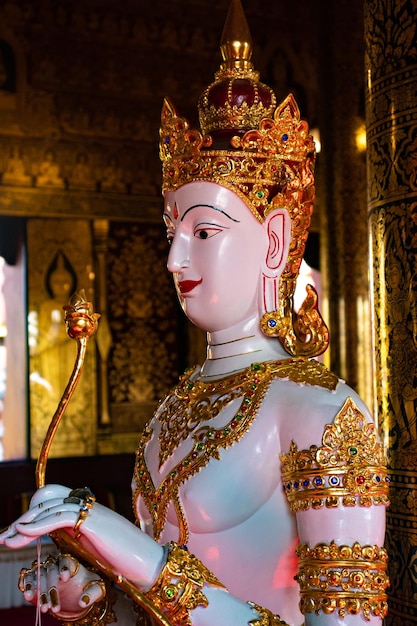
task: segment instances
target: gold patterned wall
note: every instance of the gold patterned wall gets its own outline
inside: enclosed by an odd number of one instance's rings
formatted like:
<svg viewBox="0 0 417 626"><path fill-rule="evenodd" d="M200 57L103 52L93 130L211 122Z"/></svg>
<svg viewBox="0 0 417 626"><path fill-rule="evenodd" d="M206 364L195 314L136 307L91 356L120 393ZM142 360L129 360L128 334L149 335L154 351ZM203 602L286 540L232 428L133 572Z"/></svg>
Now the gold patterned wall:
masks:
<svg viewBox="0 0 417 626"><path fill-rule="evenodd" d="M387 512L387 546L390 557L389 624L407 625L417 622L417 434L416 430L417 386L417 195L416 173L417 137L417 70L416 35L417 1L405 1L400 3L377 0L368 0L365 5L368 137L368 203L369 225L372 242L372 274L374 305L374 334L376 361L375 374L375 390L378 419L384 436L391 479L391 505Z"/></svg>

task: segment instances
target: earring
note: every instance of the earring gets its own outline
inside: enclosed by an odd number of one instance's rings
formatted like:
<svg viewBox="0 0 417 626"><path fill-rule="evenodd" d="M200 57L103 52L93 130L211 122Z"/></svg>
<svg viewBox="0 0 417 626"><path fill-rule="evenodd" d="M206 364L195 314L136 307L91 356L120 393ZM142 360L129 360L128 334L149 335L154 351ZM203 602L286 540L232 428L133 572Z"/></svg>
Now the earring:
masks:
<svg viewBox="0 0 417 626"><path fill-rule="evenodd" d="M321 355L327 348L329 341L329 331L317 308L317 293L311 285L306 285L307 295L297 314L292 310L292 298L285 299L284 306L279 310L264 313L260 321L260 326L263 333L269 337L277 337L286 351L292 356L301 356L309 358Z"/></svg>

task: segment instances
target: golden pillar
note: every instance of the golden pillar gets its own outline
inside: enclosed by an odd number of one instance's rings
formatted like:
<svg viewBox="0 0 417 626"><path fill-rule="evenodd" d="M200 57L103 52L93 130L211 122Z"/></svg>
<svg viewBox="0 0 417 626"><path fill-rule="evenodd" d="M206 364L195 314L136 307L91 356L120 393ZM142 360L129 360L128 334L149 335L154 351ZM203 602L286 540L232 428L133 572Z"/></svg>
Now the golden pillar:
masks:
<svg viewBox="0 0 417 626"><path fill-rule="evenodd" d="M357 139L359 131L364 128L365 116L363 101L363 14L361 2L331 2L326 5L326 19L321 22L320 102L319 121L322 148L317 160L318 213L320 217L320 226L324 300L322 305L324 318L329 325L331 338L329 351L325 356L327 365L356 389L369 404L373 398L369 393L371 377L371 352L369 344L369 309L368 302L369 288L367 255L368 247L366 192L366 170L365 155L358 145Z"/></svg>
<svg viewBox="0 0 417 626"><path fill-rule="evenodd" d="M389 623L403 626L417 622L417 449L416 422L417 384L417 96L417 49L416 38L417 0L365 0L365 47L368 177L368 218L372 249L371 288L373 299L373 331L375 346L375 404L380 428L386 444L391 482L391 505L387 512L387 546L390 557L390 574L391 578Z"/></svg>

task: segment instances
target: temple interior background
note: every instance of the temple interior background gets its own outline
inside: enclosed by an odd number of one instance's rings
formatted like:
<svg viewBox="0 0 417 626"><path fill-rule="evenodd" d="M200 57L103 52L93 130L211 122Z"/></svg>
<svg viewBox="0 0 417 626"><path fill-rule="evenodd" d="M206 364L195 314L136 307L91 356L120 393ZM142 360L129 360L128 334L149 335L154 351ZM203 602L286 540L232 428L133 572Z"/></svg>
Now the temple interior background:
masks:
<svg viewBox="0 0 417 626"><path fill-rule="evenodd" d="M35 485L35 463L44 437L75 360L76 345L65 335L62 306L80 289L101 315L97 336L89 342L84 372L53 444L45 478L74 487L88 483L100 501L132 519L130 488L135 449L144 423L183 369L204 359L205 337L183 318L166 268L167 244L161 221L162 204L158 136L162 98L169 96L183 115L197 124L197 99L212 80L220 62L219 43L230 0L174 0L150 3L143 0L0 0L0 527L14 520L27 506ZM417 49L417 0L241 0L252 33L254 66L281 100L292 91L318 142L316 170L316 206L306 254L307 262L319 279L322 313L330 329L331 343L323 361L358 392L373 411L386 449L391 483L386 542L390 559L389 624L406 626L417 623ZM32 555L0 553L0 608L22 603L15 581L20 568L32 560Z"/></svg>

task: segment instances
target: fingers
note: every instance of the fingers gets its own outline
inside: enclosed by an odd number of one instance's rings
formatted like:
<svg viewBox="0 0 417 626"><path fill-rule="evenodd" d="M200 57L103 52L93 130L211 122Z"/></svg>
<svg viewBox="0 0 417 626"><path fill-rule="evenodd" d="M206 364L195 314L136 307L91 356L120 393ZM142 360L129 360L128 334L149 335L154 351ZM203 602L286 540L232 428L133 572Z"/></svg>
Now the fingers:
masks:
<svg viewBox="0 0 417 626"><path fill-rule="evenodd" d="M48 607L54 612L58 612L61 608L59 592L58 593L59 577L59 570L57 565L55 561L47 561L46 568L46 586L49 593L48 603Z"/></svg>
<svg viewBox="0 0 417 626"><path fill-rule="evenodd" d="M71 490L60 485L49 485L38 490L32 498L29 510L22 515L12 524L0 532L0 543L14 549L24 547L34 539L61 528L73 528L77 539L81 534L80 527L88 515L96 499L88 487Z"/></svg>
<svg viewBox="0 0 417 626"><path fill-rule="evenodd" d="M52 484L54 485L48 485L37 490L31 499L30 508L37 506L41 503L44 503L51 500L56 500L65 498L70 493L70 489L61 485Z"/></svg>
<svg viewBox="0 0 417 626"><path fill-rule="evenodd" d="M35 595L36 590L36 586L34 581L33 574L32 570L26 569L28 568L23 568L20 572L18 584L19 589L24 595L25 600L31 602Z"/></svg>
<svg viewBox="0 0 417 626"><path fill-rule="evenodd" d="M58 485L54 485L59 489L47 492L47 488L39 490L32 499L31 504L31 508L20 516L16 521L0 531L0 545L4 544L11 548L19 548L25 546L28 542L20 539L16 527L17 524L26 524L30 523L42 514L43 511L49 511L49 509L62 503L62 496L66 497L69 493L69 489ZM45 501L41 500L41 496L50 498ZM58 491L62 494L60 498ZM52 495L57 496L52 499Z"/></svg>
<svg viewBox="0 0 417 626"><path fill-rule="evenodd" d="M67 554L61 554L58 559L58 565L60 581L67 582L77 574L79 569L79 564L78 560L71 555Z"/></svg>
<svg viewBox="0 0 417 626"><path fill-rule="evenodd" d="M82 595L79 600L79 606L82 608L86 608L105 597L106 593L106 590L104 581L95 579L90 581L84 586Z"/></svg>
<svg viewBox="0 0 417 626"><path fill-rule="evenodd" d="M34 537L22 535L16 531L15 531L5 538L3 542L8 548L14 549L18 549L26 546L33 542Z"/></svg>
<svg viewBox="0 0 417 626"><path fill-rule="evenodd" d="M15 528L21 537L33 539L50 533L57 529L66 528L73 528L79 515L79 509L74 510L66 510L62 511L53 509L45 512L45 514L34 520L29 522L16 523ZM13 537L10 541L8 538L5 542L7 546L11 542L15 543L19 540Z"/></svg>
<svg viewBox="0 0 417 626"><path fill-rule="evenodd" d="M48 557L46 561L39 564L35 561L30 569L25 568L21 570L18 583L20 591L24 594L24 599L32 604L38 602L42 613L50 612L62 619L66 616L79 614L79 609L82 609L82 616L86 615L91 607L106 596L105 582L98 578L96 573L92 572L81 566L77 559L69 554L62 554L57 557Z"/></svg>
<svg viewBox="0 0 417 626"><path fill-rule="evenodd" d="M26 601L33 603L37 598L39 593L40 608L43 613L49 610L56 612L60 610L60 600L58 588L59 578L59 572L57 564L53 557L49 557L46 561L39 565L34 561L31 569L23 568L20 573L18 585L23 594Z"/></svg>

